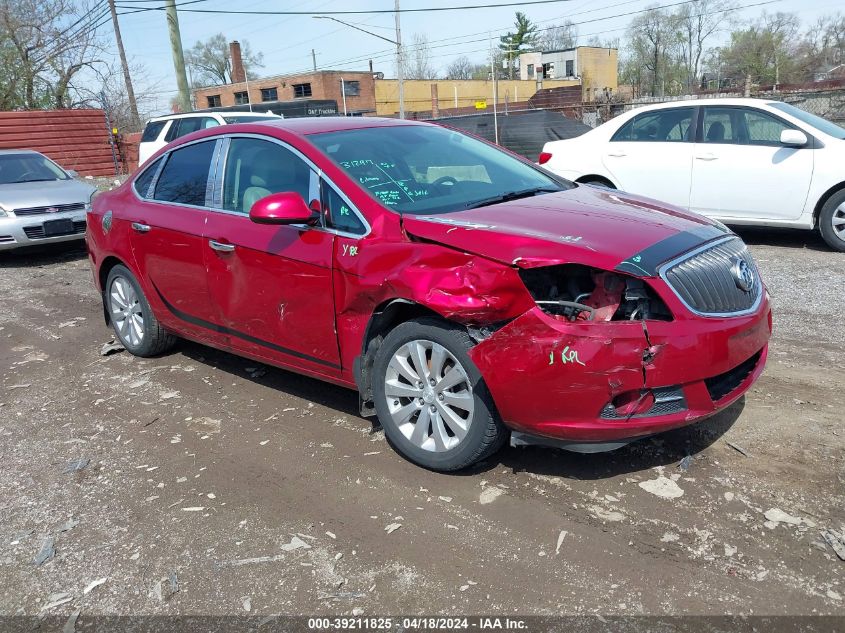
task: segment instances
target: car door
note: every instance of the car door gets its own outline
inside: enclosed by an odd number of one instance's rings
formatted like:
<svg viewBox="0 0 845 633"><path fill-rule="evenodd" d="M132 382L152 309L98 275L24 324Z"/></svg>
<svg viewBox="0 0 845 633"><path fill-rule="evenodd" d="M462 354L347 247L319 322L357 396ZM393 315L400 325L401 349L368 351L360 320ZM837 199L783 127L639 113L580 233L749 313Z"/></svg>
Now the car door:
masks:
<svg viewBox="0 0 845 633"><path fill-rule="evenodd" d="M677 107L645 112L636 116L620 127L607 145L601 160L622 190L654 198L684 208L688 208L696 109L692 107Z"/></svg>
<svg viewBox="0 0 845 633"><path fill-rule="evenodd" d="M752 221L797 219L803 211L811 181L813 169L813 150L809 147L790 147L780 144L781 131L798 128L762 110L745 107L705 106L694 154L690 205L692 210L725 220L743 220Z"/></svg>
<svg viewBox="0 0 845 633"><path fill-rule="evenodd" d="M130 212L130 244L145 292L156 308L156 317L164 324L206 341L219 341L220 337L214 325L215 314L206 280L203 233L207 215L206 207L210 170L215 161L219 141L212 139L181 146L156 161L148 168L155 171L146 191L137 192L138 197ZM147 182L146 171L138 182Z"/></svg>
<svg viewBox="0 0 845 633"><path fill-rule="evenodd" d="M209 214L203 249L211 294L222 323L230 337L231 345L253 356L327 375L338 375L340 368L332 284L332 266L335 235L321 227L255 224L249 219L249 210L256 201L272 193L287 191L296 191L315 208L320 204L319 179L314 167L302 154L276 140L252 136L235 136L227 139L220 191L219 210Z"/></svg>

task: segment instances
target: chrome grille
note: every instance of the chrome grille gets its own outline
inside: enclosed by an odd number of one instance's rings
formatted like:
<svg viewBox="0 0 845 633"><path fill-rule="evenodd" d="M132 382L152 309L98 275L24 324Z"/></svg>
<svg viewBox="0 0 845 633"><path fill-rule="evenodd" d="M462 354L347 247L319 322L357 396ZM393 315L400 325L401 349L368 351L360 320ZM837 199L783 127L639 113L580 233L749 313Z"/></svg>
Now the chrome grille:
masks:
<svg viewBox="0 0 845 633"><path fill-rule="evenodd" d="M737 314L752 311L757 304L763 289L755 264L745 244L739 238L733 238L695 252L671 263L662 270L661 275L684 303L692 310L700 314L716 316ZM740 288L740 284L733 270L742 262L748 266L753 277L753 285L748 292Z"/></svg>
<svg viewBox="0 0 845 633"><path fill-rule="evenodd" d="M38 226L30 226L22 228L28 239L42 239L46 238L43 225ZM56 237L67 235L84 234L86 230L86 220L72 222L73 228L72 232L51 236Z"/></svg>
<svg viewBox="0 0 845 633"><path fill-rule="evenodd" d="M83 210L85 209L86 204L81 202L79 203L65 204L51 205L36 207L14 209L13 212L16 216L25 216L60 213Z"/></svg>

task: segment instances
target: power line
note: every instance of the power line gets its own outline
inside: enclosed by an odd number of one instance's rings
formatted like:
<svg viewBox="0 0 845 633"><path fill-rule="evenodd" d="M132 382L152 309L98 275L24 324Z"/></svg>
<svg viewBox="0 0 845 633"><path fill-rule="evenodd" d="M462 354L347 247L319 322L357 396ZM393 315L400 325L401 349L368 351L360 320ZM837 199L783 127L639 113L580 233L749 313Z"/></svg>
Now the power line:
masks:
<svg viewBox="0 0 845 633"><path fill-rule="evenodd" d="M315 11L266 11L244 10L200 9L184 9L185 12L202 13L261 15L351 15L378 14L394 14L398 11L391 9L367 10L354 10L319 12ZM494 4L484 4L443 7L411 8L399 9L398 13L434 12L479 9L491 9L505 7L532 5L541 5L575 1L573 0L525 0L525 1ZM177 7L203 2L208 0L191 0L187 2L178 3ZM152 10L164 10L160 7L151 7L143 9L137 9L138 12ZM119 8L134 9L130 6L119 6Z"/></svg>
<svg viewBox="0 0 845 633"><path fill-rule="evenodd" d="M626 17L643 13L650 11L676 7L693 3L698 0L682 0L682 1L639 10L620 13L608 16L599 17L571 23L575 26L599 22L620 17ZM384 50L354 58L348 58L320 65L324 68L332 68L347 64L352 64L366 61L370 59L377 60L391 56L390 50ZM764 1L736 7L698 14L690 17L696 17L712 15L772 4L782 0L764 0ZM459 42L463 44L470 44L490 41L487 37ZM436 43L461 38L479 34L475 33L432 41ZM431 46L429 41L429 49L443 48L454 45L453 43ZM405 48L411 52L422 47L412 45ZM537 32L545 31L558 27L557 25L537 30ZM300 74L308 69L293 73L289 74ZM469 52L479 52L477 51L465 51Z"/></svg>

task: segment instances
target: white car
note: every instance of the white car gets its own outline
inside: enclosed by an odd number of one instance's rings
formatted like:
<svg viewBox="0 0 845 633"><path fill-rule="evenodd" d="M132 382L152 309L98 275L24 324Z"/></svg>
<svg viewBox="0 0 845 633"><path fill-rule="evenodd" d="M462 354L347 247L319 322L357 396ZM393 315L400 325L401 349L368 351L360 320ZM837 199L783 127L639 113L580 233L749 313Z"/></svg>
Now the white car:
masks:
<svg viewBox="0 0 845 633"><path fill-rule="evenodd" d="M661 200L730 224L757 225L814 229L817 225L825 241L834 249L845 253L845 128L783 102L753 99L703 99L673 102L643 107L626 113L578 137L546 143L538 162L554 173L577 182L615 188Z"/></svg>
<svg viewBox="0 0 845 633"><path fill-rule="evenodd" d="M264 113L254 112L193 112L181 114L174 114L152 118L147 123L143 132L139 146L139 167L161 148L177 138L199 130L227 124L284 118L269 112Z"/></svg>

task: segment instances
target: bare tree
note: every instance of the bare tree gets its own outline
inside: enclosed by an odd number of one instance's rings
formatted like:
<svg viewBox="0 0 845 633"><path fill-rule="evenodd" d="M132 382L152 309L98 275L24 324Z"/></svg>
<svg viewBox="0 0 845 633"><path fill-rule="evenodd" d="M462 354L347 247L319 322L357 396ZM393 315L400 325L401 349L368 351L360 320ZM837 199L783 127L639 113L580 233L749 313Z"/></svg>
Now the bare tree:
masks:
<svg viewBox="0 0 845 633"><path fill-rule="evenodd" d="M410 79L431 79L435 77L436 71L431 62L431 58L430 47L426 35L421 33L415 33L412 39L412 43L405 48L403 59L404 64L403 73L405 78Z"/></svg>
<svg viewBox="0 0 845 633"><path fill-rule="evenodd" d="M102 43L98 39L95 27L99 14L93 0L0 0L0 54L4 63L12 64L0 73L0 79L4 82L0 89L4 99L3 108L69 107L68 86L80 72L102 63Z"/></svg>
<svg viewBox="0 0 845 633"><path fill-rule="evenodd" d="M224 33L219 33L203 41L199 41L185 53L186 66L190 69L194 86L200 86L232 83L232 70L229 43ZM248 79L256 79L255 70L263 66L263 55L259 53L253 53L248 41L240 41L243 66Z"/></svg>
<svg viewBox="0 0 845 633"><path fill-rule="evenodd" d="M736 6L731 0L696 0L690 4L683 5L673 17L682 61L685 71L687 88L690 92L698 82L703 56L706 50L706 43L713 37L730 26L729 11Z"/></svg>
<svg viewBox="0 0 845 633"><path fill-rule="evenodd" d="M547 27L538 32L537 43L537 47L542 51L548 51L573 48L578 44L578 27L569 20L563 23Z"/></svg>
<svg viewBox="0 0 845 633"><path fill-rule="evenodd" d="M146 90L139 90L137 97L139 120L134 116L125 87L121 65L113 64L97 66L88 76L76 79L69 84L68 97L72 107L91 107L107 109L112 126L117 128L121 133L141 131L142 123L157 110L157 100L154 92ZM147 68L137 62L129 66L136 85L142 86L150 84Z"/></svg>
<svg viewBox="0 0 845 633"><path fill-rule="evenodd" d="M672 16L654 5L647 12L637 15L631 22L628 29L630 44L628 63L641 66L642 71L638 73L641 91L647 81L650 86L650 94L654 96L663 96L666 91L666 86L671 75L670 69L671 59L670 50L676 41Z"/></svg>
<svg viewBox="0 0 845 633"><path fill-rule="evenodd" d="M467 56L460 56L452 61L448 66L446 72L446 78L456 80L465 80L472 79L475 70L475 66Z"/></svg>

